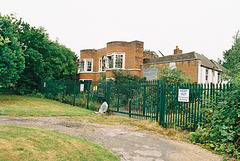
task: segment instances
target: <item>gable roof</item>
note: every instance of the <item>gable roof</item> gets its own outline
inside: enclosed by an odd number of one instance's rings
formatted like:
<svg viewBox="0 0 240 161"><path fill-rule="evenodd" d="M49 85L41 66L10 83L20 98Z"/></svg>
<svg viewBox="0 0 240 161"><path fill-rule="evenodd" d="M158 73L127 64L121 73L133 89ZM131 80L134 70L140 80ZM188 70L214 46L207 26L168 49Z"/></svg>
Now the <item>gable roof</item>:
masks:
<svg viewBox="0 0 240 161"><path fill-rule="evenodd" d="M173 62L180 62L185 61L200 60L201 62L201 66L208 68L213 69L220 71L226 71L227 69L220 65L220 64L213 60L210 60L203 55L201 55L195 52L189 52L191 53L186 53L180 54L170 55L162 57L156 58L145 58L143 61L143 65L148 64L161 64Z"/></svg>

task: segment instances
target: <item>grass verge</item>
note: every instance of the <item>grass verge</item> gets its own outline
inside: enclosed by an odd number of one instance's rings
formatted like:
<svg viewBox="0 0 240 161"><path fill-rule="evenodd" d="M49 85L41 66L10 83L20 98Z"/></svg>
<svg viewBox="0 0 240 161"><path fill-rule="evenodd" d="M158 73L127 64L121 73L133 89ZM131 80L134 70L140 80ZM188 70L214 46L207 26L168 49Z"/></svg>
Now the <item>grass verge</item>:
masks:
<svg viewBox="0 0 240 161"><path fill-rule="evenodd" d="M110 125L129 125L133 127L135 131L143 131L143 130L151 132L165 135L173 139L183 140L187 141L186 136L190 133L177 129L166 129L161 127L155 122L148 120L139 120L127 117L124 117L116 115L99 115L93 114L93 111L78 107L75 107L52 100L39 98L23 96L11 95L0 95L0 115L17 116L72 116L71 119L78 122L82 122L87 121L91 123L103 124Z"/></svg>
<svg viewBox="0 0 240 161"><path fill-rule="evenodd" d="M70 160L93 161L97 160L110 161L119 160L117 156L110 151L96 144L90 142L84 139L74 136L66 134L53 131L37 129L15 126L4 125L0 125L0 160Z"/></svg>
<svg viewBox="0 0 240 161"><path fill-rule="evenodd" d="M0 115L15 116L90 116L94 113L92 111L78 107L76 107L61 103L53 100L38 98L25 96L11 95L0 95Z"/></svg>

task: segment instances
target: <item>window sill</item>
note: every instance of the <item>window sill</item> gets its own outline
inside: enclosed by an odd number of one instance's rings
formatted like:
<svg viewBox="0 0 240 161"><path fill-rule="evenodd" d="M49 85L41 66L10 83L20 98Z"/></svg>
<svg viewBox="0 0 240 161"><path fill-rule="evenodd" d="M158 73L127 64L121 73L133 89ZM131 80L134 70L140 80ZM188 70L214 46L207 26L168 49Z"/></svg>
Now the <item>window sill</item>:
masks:
<svg viewBox="0 0 240 161"><path fill-rule="evenodd" d="M115 69L120 70L125 70L125 68L109 68L105 70L117 70Z"/></svg>
<svg viewBox="0 0 240 161"><path fill-rule="evenodd" d="M83 72L79 72L79 74L84 73L93 73L93 71L81 71Z"/></svg>

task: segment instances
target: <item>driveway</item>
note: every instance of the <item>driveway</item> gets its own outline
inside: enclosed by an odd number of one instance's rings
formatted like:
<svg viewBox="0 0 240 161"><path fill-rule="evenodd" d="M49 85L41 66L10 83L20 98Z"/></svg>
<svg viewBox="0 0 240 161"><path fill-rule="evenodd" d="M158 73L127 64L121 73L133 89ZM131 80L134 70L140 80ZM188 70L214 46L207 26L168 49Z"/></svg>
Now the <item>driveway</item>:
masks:
<svg viewBox="0 0 240 161"><path fill-rule="evenodd" d="M131 125L111 125L93 124L86 121L80 123L72 121L70 117L14 117L0 116L0 124L4 124L13 125L23 126L46 129L50 130L54 130L78 136L94 142L103 146L119 154L121 161L220 161L222 157L214 154L198 146L190 144L185 142L173 140L159 134L152 134L146 131L134 131L134 127Z"/></svg>

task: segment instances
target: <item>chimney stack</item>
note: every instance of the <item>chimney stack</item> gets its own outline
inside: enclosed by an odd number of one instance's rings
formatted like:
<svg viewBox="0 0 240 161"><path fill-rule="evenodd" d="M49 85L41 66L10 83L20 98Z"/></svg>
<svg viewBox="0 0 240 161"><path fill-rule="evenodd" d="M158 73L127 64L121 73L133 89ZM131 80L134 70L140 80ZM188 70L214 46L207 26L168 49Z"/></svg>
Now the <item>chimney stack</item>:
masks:
<svg viewBox="0 0 240 161"><path fill-rule="evenodd" d="M174 48L174 55L177 54L182 54L182 50L179 49L177 45L175 50Z"/></svg>

